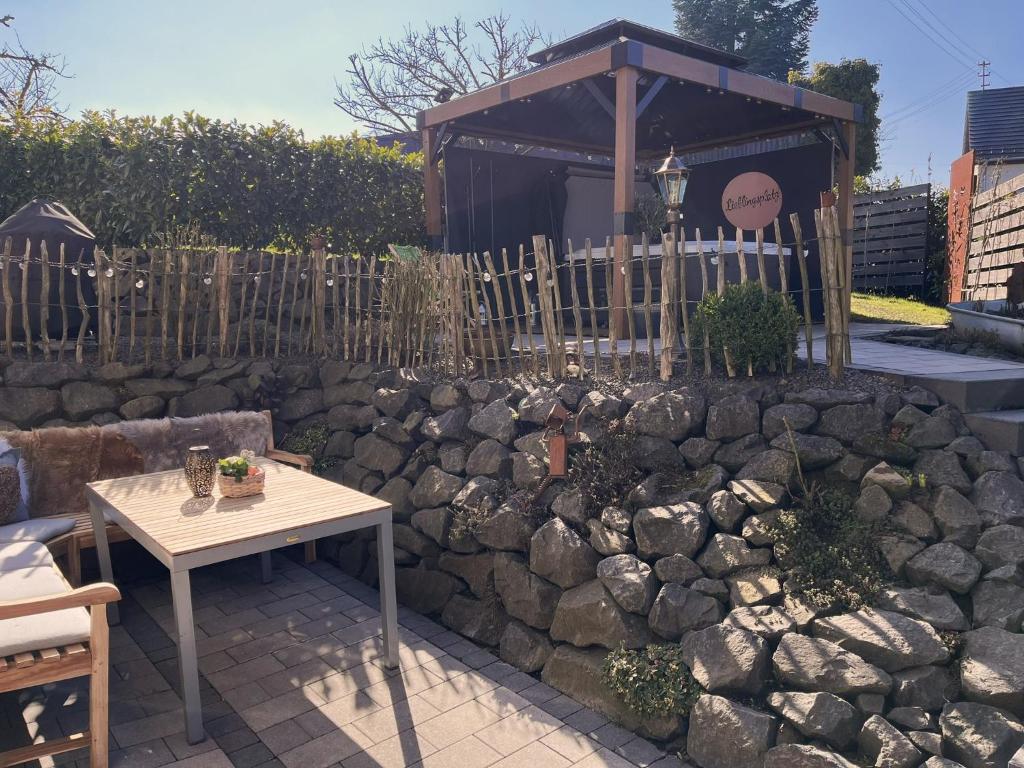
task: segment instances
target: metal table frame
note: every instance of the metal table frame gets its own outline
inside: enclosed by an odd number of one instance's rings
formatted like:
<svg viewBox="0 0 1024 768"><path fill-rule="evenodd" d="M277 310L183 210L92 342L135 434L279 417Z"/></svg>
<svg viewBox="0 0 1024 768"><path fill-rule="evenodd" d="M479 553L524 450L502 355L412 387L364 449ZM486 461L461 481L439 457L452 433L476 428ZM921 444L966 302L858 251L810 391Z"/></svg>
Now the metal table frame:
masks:
<svg viewBox="0 0 1024 768"><path fill-rule="evenodd" d="M104 581L114 583L104 517L122 528L169 569L170 575L187 739L190 744L200 743L205 737L200 696L198 665L190 583L190 570L249 555L263 554L275 549L369 527L376 527L380 600L385 664L389 669L398 667L398 635L391 505L381 510L274 533L177 556L170 555L97 491L87 485L86 494L89 503L101 573ZM112 624L118 621L115 605L110 615ZM262 567L266 577L268 558L264 557Z"/></svg>

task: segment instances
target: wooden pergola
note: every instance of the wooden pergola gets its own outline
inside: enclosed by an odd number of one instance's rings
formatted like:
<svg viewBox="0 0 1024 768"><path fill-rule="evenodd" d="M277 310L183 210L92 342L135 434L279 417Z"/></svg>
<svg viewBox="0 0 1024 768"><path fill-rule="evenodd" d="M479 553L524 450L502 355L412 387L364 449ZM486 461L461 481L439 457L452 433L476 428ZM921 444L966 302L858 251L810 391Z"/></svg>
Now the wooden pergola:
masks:
<svg viewBox="0 0 1024 768"><path fill-rule="evenodd" d="M853 178L856 125L862 118L861 106L744 71L745 59L625 20L613 20L529 56L535 67L511 78L425 110L417 117L423 140L427 234L432 248L443 249L442 186L438 164L443 144L457 136L501 139L536 146L604 154L614 157L614 235L616 264L612 302L618 311L626 305L621 262L632 250L635 178L638 163L652 164L666 155L671 145L678 154L812 131L838 146L837 181L848 275L852 270Z"/></svg>

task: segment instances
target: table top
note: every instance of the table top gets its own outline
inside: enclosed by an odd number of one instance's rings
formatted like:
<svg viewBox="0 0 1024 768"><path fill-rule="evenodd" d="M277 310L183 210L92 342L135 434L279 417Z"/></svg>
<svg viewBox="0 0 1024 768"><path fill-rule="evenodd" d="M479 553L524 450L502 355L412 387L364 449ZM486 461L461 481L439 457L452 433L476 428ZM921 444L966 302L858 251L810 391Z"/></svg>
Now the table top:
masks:
<svg viewBox="0 0 1024 768"><path fill-rule="evenodd" d="M111 519L144 545L154 544L173 557L262 537L388 510L390 503L265 458L257 458L254 462L266 472L265 493L238 499L221 497L216 485L210 498L194 498L188 486L182 469L93 482L87 485L87 493L107 505Z"/></svg>

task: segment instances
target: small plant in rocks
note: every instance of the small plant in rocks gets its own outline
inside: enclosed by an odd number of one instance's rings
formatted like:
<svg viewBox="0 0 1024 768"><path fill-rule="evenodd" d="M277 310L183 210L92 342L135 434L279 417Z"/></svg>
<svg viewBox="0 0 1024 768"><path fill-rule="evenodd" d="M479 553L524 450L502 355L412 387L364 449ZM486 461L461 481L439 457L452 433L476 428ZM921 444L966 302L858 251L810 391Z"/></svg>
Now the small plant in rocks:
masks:
<svg viewBox="0 0 1024 768"><path fill-rule="evenodd" d="M703 692L683 660L681 647L677 644L655 644L636 651L622 648L610 652L605 659L601 672L603 682L622 699L631 710L642 716L688 715L691 708Z"/></svg>
<svg viewBox="0 0 1024 768"><path fill-rule="evenodd" d="M568 486L581 492L587 516L595 516L606 506L625 506L627 497L631 490L644 479L645 473L636 465L637 450L635 434L614 423L605 437L573 453L570 458L568 470Z"/></svg>
<svg viewBox="0 0 1024 768"><path fill-rule="evenodd" d="M282 442L281 449L293 453L314 456L313 474L321 475L336 464L337 458L325 458L322 454L331 434L329 426L321 421L309 425L302 429L289 433Z"/></svg>
<svg viewBox="0 0 1024 768"><path fill-rule="evenodd" d="M858 609L868 603L892 579L886 562L876 543L882 524L862 521L853 512L853 498L841 489L807 484L797 459L797 473L800 489L791 508L781 512L773 527L775 558L788 575L787 588L792 593L802 595L819 608L833 610Z"/></svg>

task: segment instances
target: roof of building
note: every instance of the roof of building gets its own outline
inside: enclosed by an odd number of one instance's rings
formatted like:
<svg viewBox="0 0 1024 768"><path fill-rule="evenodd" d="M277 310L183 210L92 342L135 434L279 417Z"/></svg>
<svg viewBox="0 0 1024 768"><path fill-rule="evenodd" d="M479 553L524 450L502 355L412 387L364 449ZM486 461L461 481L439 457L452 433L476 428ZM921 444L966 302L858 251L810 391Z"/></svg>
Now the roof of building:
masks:
<svg viewBox="0 0 1024 768"><path fill-rule="evenodd" d="M967 95L963 152L974 150L977 158L982 161L1005 160L1024 160L1024 86L969 91Z"/></svg>
<svg viewBox="0 0 1024 768"><path fill-rule="evenodd" d="M528 60L536 64L545 64L574 55L617 40L625 38L657 46L664 49L735 69L744 69L748 63L746 58L727 52L651 27L627 20L612 19L529 55Z"/></svg>

